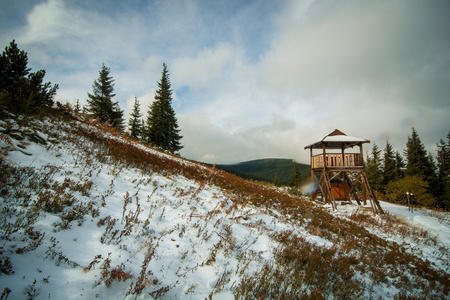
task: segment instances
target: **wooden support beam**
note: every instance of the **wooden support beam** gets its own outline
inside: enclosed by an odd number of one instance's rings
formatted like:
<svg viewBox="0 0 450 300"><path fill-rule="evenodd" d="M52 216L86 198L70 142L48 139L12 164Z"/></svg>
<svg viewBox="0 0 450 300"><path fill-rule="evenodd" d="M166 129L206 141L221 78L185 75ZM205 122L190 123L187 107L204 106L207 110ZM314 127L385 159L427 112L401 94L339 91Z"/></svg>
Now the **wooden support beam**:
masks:
<svg viewBox="0 0 450 300"><path fill-rule="evenodd" d="M355 199L358 205L361 205L360 196L356 188L356 184L358 183L356 180L352 181L349 176L349 172L344 172L344 179L350 187L349 196L351 193ZM350 172L350 175L354 178L352 174Z"/></svg>
<svg viewBox="0 0 450 300"><path fill-rule="evenodd" d="M371 205L373 209L375 214L383 213L383 211L372 189L371 188L367 178L365 174L365 172L361 172L362 181L364 182L364 185L370 198Z"/></svg>
<svg viewBox="0 0 450 300"><path fill-rule="evenodd" d="M325 191L325 201L326 203L330 203L333 209L333 210L337 210L336 205L334 197L331 186L329 177L326 171L324 171L323 186L323 191Z"/></svg>
<svg viewBox="0 0 450 300"><path fill-rule="evenodd" d="M319 181L316 176L314 171L313 173L312 171L312 176L313 182L315 182L318 186L319 187L320 187L319 182ZM316 190L312 195L312 200L315 200L318 194L318 191L320 190Z"/></svg>
<svg viewBox="0 0 450 300"><path fill-rule="evenodd" d="M318 186L322 194L322 197L324 198L324 202L325 200L326 202L324 189L323 187L323 183L325 176L325 170L323 170L321 174L320 178L318 182Z"/></svg>
<svg viewBox="0 0 450 300"><path fill-rule="evenodd" d="M342 171L337 171L337 172L334 176L330 178L330 182L332 180L341 174ZM332 173L332 172L333 171L329 172Z"/></svg>

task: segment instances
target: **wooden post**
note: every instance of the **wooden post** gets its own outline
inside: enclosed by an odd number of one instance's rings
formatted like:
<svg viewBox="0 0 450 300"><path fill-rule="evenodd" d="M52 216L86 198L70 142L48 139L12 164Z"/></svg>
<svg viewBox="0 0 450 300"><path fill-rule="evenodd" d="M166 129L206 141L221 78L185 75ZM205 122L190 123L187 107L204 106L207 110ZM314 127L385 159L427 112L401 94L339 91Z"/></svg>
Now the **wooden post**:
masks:
<svg viewBox="0 0 450 300"><path fill-rule="evenodd" d="M326 169L326 152L324 142L322 146L323 154L322 152L323 158L323 168Z"/></svg>
<svg viewBox="0 0 450 300"><path fill-rule="evenodd" d="M359 143L360 153L360 155L362 166L364 166L363 150L362 144L363 143Z"/></svg>

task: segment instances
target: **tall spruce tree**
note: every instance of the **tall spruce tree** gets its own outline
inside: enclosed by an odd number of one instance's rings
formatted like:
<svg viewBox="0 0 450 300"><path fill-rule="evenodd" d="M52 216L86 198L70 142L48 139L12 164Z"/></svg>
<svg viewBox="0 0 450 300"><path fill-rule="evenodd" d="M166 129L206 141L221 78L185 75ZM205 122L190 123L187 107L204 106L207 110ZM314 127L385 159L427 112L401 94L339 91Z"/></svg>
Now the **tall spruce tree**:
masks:
<svg viewBox="0 0 450 300"><path fill-rule="evenodd" d="M129 135L134 138L136 139L140 139L142 134L143 126L142 115L140 111L140 104L136 96L135 99L133 109L130 115L129 124L128 122L129 128Z"/></svg>
<svg viewBox="0 0 450 300"><path fill-rule="evenodd" d="M439 144L437 146L437 159L438 175L437 198L438 206L446 210L450 210L450 131L447 136L447 144L441 139Z"/></svg>
<svg viewBox="0 0 450 300"><path fill-rule="evenodd" d="M439 183L438 182L438 176L436 163L434 158L431 152L428 152L427 159L427 168L426 177L425 177L429 184L430 188L430 192L433 196L437 196Z"/></svg>
<svg viewBox="0 0 450 300"><path fill-rule="evenodd" d="M403 157L400 153L399 151L396 151L395 157L396 163L395 161L396 167L396 178L399 179L403 178L404 176L404 172L406 165Z"/></svg>
<svg viewBox="0 0 450 300"><path fill-rule="evenodd" d="M98 79L93 82L93 94L88 93L88 111L102 123L109 122L114 127L120 130L124 128L123 112L120 108L117 102L113 102L112 99L116 94L113 94L114 88L114 79L110 75L110 69L103 64L102 65Z"/></svg>
<svg viewBox="0 0 450 300"><path fill-rule="evenodd" d="M396 158L392 145L388 142L390 141L386 141L386 147L384 150L384 157L382 174L383 176L382 185L386 185L390 182L398 179L397 176L396 162Z"/></svg>
<svg viewBox="0 0 450 300"><path fill-rule="evenodd" d="M178 125L174 110L171 105L172 99L172 95L171 84L169 79L169 75L166 64L163 62L163 70L161 79L158 83L158 89L155 94L155 101L150 105L144 133L144 141L171 153L176 153L184 147L179 143L182 137L179 133Z"/></svg>
<svg viewBox="0 0 450 300"><path fill-rule="evenodd" d="M406 169L406 175L411 175L411 176L415 175L419 176L424 177L426 172L427 162L427 153L424 146L421 141L415 129L416 128L412 128L412 135L408 137L405 153L406 158L407 162Z"/></svg>
<svg viewBox="0 0 450 300"><path fill-rule="evenodd" d="M412 127L412 135L408 137L405 153L406 159L406 170L405 174L411 176L420 176L424 181L428 183L429 187L429 191L434 195L435 194L436 180L435 165L432 156L426 152L425 147L421 141L415 129Z"/></svg>
<svg viewBox="0 0 450 300"><path fill-rule="evenodd" d="M378 147L378 145L374 142L372 150L372 154L368 156L368 157L365 164L366 174L369 181L370 185L374 190L381 191L382 189L382 168L381 151Z"/></svg>
<svg viewBox="0 0 450 300"><path fill-rule="evenodd" d="M51 86L51 82L43 83L46 70L40 70L36 72L30 73L31 68L27 68L28 60L27 53L19 49L14 39L5 50L0 57L0 105L13 112L18 113L23 113L28 112L45 107L51 107L54 103L53 98L58 88L57 84Z"/></svg>

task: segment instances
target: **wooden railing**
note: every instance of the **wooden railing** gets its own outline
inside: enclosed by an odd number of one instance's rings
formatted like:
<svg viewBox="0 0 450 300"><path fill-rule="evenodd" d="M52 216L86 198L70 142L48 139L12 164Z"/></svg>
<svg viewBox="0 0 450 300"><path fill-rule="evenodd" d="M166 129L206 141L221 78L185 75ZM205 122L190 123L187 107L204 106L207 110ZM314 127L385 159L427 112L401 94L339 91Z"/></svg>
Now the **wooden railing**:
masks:
<svg viewBox="0 0 450 300"><path fill-rule="evenodd" d="M325 164L327 168L340 167L359 167L363 166L363 161L362 157L360 153L325 153ZM320 168L324 167L324 154L319 154L312 157L311 166L313 169Z"/></svg>

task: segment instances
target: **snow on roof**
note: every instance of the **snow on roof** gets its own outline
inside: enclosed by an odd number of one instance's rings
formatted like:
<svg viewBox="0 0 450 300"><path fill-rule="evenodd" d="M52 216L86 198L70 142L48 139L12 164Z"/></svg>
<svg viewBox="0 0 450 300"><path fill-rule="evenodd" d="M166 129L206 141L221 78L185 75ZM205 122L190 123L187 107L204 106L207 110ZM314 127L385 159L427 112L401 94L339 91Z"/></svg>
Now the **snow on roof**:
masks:
<svg viewBox="0 0 450 300"><path fill-rule="evenodd" d="M368 142L367 140L360 138L344 135L336 135L334 136L327 136L322 139L322 141L329 142Z"/></svg>
<svg viewBox="0 0 450 300"><path fill-rule="evenodd" d="M321 148L324 143L326 148L347 148L352 147L361 143L369 143L370 141L365 139L349 136L337 129L336 129L325 136L320 140L313 143L305 147L305 149L310 148L315 148L313 149Z"/></svg>

